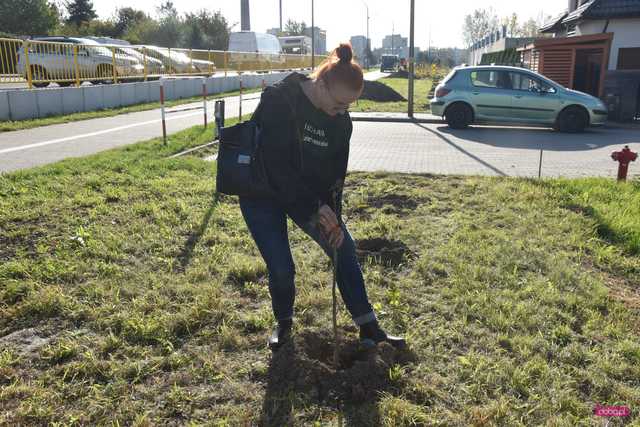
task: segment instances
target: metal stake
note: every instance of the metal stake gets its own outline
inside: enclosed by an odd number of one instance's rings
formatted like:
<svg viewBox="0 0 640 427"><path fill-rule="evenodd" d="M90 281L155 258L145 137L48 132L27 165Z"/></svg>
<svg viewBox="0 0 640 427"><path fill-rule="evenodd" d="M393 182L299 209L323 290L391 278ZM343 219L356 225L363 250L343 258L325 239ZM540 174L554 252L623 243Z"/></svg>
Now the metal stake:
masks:
<svg viewBox="0 0 640 427"><path fill-rule="evenodd" d="M202 88L203 92L203 100L204 120L204 124L205 130L207 127L207 114L208 116L207 109L207 96L206 79L203 78Z"/></svg>
<svg viewBox="0 0 640 427"><path fill-rule="evenodd" d="M166 127L165 118L164 91L164 84L163 79L160 79L160 93L161 113L162 123L163 141L164 145L167 145Z"/></svg>
<svg viewBox="0 0 640 427"><path fill-rule="evenodd" d="M542 160L543 158L543 150L541 147L540 151L539 168L538 174L538 178L541 179Z"/></svg>

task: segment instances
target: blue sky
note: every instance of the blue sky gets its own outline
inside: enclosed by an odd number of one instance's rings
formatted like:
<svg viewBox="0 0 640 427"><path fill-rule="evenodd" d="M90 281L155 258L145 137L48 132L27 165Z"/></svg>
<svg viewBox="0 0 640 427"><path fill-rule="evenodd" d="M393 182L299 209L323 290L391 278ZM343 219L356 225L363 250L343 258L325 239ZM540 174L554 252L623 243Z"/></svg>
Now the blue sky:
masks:
<svg viewBox="0 0 640 427"><path fill-rule="evenodd" d="M541 13L554 16L567 6L567 1L541 0L536 1L508 0L456 0L446 1L416 0L416 45L423 49L427 48L430 39L432 46L443 47L455 46L463 47L462 26L464 16L476 8L493 7L500 17L516 12L522 21L536 17ZM349 39L351 35L366 34L366 10L364 4L368 4L370 13L370 33L373 47L379 46L384 35L391 34L393 28L404 36L409 36L409 0L315 0L315 12L316 25L327 30L328 48L335 46L341 41ZM174 4L180 13L206 8L210 10L221 10L231 23L239 22L240 12L240 0L192 0L186 1L174 0ZM250 0L252 27L253 31L264 31L268 28L277 27L279 20L279 0ZM132 6L154 15L160 0L138 0L134 2L122 0L94 0L94 6L100 17L105 18L112 16L117 7ZM309 25L311 20L311 0L283 0L283 11L284 19L305 20Z"/></svg>

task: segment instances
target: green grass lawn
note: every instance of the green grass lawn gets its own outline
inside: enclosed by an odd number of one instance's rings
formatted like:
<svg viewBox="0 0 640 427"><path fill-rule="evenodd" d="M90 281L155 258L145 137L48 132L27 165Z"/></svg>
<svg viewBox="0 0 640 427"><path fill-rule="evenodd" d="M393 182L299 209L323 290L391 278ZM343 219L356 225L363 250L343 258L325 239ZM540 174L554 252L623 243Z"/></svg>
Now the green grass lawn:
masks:
<svg viewBox="0 0 640 427"><path fill-rule="evenodd" d="M122 114L144 111L160 108L160 102L147 103L123 107L76 113L28 120L12 121L0 121L0 132L4 132L28 129L44 126L105 117L110 117ZM169 108L180 105L197 102L202 102L202 96L168 101L165 102L165 107ZM208 99L215 99L225 97L238 95L240 91L230 91L227 92L209 95ZM243 90L244 94L256 93L261 91L261 88Z"/></svg>
<svg viewBox="0 0 640 427"><path fill-rule="evenodd" d="M350 111L357 112L407 112L408 106L408 101L394 102L377 102L366 100L359 100L357 103L351 106ZM432 85L432 81L428 79L423 79L419 80L415 80L414 105L414 111L419 112L430 112L430 107L428 101L428 95ZM406 99L408 96L408 80L401 78L383 78L378 81L389 86L402 95Z"/></svg>
<svg viewBox="0 0 640 427"><path fill-rule="evenodd" d="M331 368L331 266L314 242L292 227L291 246L297 265L296 340L272 358L265 344L272 319L265 267L243 222L235 198L225 197L214 203L214 165L192 156L168 160L166 156L211 139L201 126L171 136L168 148L157 139L92 156L0 176L0 338L0 421L0 425L175 425L179 424L240 425L336 425L340 417L349 425L552 425L556 426L599 425L591 414L595 403L630 406L636 424L640 405L640 256L633 245L640 231L637 210L621 216L616 205L639 200L638 183L619 186L607 180L543 181L503 178L350 173L345 194L345 218L358 245L369 294L385 329L407 335L410 350L397 353L385 344L372 354L356 348L356 330L340 304L341 370ZM607 195L621 187L619 200Z"/></svg>

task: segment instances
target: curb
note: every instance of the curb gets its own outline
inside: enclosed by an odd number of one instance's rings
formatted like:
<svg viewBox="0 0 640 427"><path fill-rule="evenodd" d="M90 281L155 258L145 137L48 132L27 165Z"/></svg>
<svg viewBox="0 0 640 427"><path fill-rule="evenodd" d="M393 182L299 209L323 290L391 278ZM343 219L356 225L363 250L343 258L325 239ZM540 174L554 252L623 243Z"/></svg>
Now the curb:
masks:
<svg viewBox="0 0 640 427"><path fill-rule="evenodd" d="M351 120L355 122L367 122L390 123L415 123L438 124L444 123L442 119L438 117L415 117L411 118L407 116L398 115L396 116L392 115L384 116L386 115L367 114L357 113L351 115Z"/></svg>

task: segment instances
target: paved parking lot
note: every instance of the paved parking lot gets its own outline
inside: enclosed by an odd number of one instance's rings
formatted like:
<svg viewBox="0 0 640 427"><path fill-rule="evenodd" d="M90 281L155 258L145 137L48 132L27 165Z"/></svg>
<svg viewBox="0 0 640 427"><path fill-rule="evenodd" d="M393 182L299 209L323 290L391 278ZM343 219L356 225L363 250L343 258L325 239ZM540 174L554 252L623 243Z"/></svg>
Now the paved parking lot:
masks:
<svg viewBox="0 0 640 427"><path fill-rule="evenodd" d="M640 127L627 129L613 128L596 128L581 134L562 134L549 129L477 126L464 130L452 130L443 124L380 123L356 122L354 126L350 156L349 169L363 171L388 171L413 173L451 174L537 177L541 149L543 150L542 161L542 177L553 177L616 176L618 164L610 158L610 154L628 145L635 151L640 151ZM630 176L640 176L640 160L630 166Z"/></svg>

